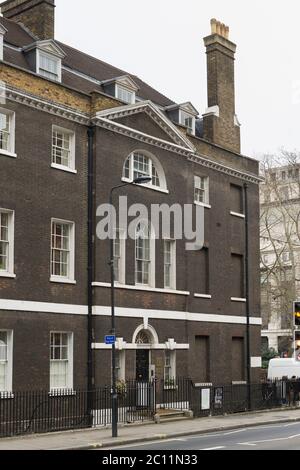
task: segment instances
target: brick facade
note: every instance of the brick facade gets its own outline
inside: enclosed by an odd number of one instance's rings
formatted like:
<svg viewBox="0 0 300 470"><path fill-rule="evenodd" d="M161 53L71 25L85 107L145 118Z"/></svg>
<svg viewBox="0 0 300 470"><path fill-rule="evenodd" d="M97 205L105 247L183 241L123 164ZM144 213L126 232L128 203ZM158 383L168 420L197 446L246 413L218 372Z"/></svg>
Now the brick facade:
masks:
<svg viewBox="0 0 300 470"><path fill-rule="evenodd" d="M38 76L35 71L7 61L4 55L4 62L0 64L0 79L7 84L7 101L2 107L15 113L16 159L0 153L0 208L15 211L14 258L15 278L0 277L0 331L13 331L13 389L49 388L50 333L54 331L73 333L74 388L87 387L88 317L88 129L94 128L93 152L94 173L92 198L94 202L94 236L97 222L96 209L100 204L107 203L110 189L120 184L125 160L135 150L156 156L165 172L168 193L135 186L125 188L119 193L128 195L128 205L139 202L150 208L152 204L194 204L194 176L209 177L210 207L205 209L205 245L209 254L209 298L194 297L203 289L199 279L199 252L186 252L184 241L177 241L176 292L164 291L163 240L156 240L155 289L135 289L135 241L128 239L126 243L126 285L116 288L117 337L124 340L126 378L136 378L136 352L134 348L134 334L141 325L157 332L158 344L147 345L151 352L149 361L158 377L163 377L165 350L170 339L176 346L176 376L189 376L196 382L202 382L205 375L213 383L229 383L237 378L233 373L233 364L241 343L246 349L246 302L233 300L241 281L232 270L232 253L245 257L245 219L230 214L232 207L230 185L237 185L243 192L244 184L248 185L249 209L250 317L251 357L260 356L259 253L258 220L259 203L258 186L258 162L239 154L239 136L232 122L234 115L234 83L225 86L229 77L233 81L233 60L229 57L227 77L217 70L215 78L208 72L209 88L218 82L217 102L209 101L209 107L218 104L221 114L215 131L203 137L190 135L177 123L172 123L165 112L166 121L154 120L149 111L133 112L99 86L74 74L72 81L64 68L62 84ZM110 383L111 372L110 361L111 352L103 346L104 336L110 332L109 243L93 236L93 316L92 320L94 384L98 386ZM75 222L75 284L50 282L51 218ZM75 172L62 171L51 167L52 129L54 125L75 132ZM167 99L154 90L142 89L145 101L152 100L162 108ZM120 116L102 121L96 112L121 106ZM246 378L246 364L244 355L240 359L243 370L240 381ZM251 369L251 378L257 381L260 369ZM182 145L174 141L175 130ZM49 2L40 2L42 7L49 7Z"/></svg>

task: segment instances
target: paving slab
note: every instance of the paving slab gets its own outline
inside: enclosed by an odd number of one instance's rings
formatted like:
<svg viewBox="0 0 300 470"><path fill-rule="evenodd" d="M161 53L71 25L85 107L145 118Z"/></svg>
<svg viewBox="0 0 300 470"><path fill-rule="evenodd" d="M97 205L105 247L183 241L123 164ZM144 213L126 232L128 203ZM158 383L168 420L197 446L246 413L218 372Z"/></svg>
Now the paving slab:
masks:
<svg viewBox="0 0 300 470"><path fill-rule="evenodd" d="M79 430L47 434L0 439L0 450L84 450L107 449L122 445L128 445L136 443L153 441L161 439L167 439L205 433L251 427L261 425L267 425L284 422L295 422L300 421L300 408L295 409L280 410L238 414L225 416L211 417L187 420L167 422L158 424L152 423L148 423L136 425L119 426L119 437L114 439L111 436L111 428L102 428L83 430Z"/></svg>

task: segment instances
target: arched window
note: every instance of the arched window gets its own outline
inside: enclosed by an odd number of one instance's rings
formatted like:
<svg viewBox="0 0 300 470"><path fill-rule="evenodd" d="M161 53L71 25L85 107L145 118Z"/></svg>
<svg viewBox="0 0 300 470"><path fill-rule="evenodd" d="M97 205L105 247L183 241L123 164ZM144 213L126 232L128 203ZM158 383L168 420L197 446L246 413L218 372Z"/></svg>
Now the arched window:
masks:
<svg viewBox="0 0 300 470"><path fill-rule="evenodd" d="M145 186L160 190L165 191L167 190L166 181L163 169L159 161L153 156L148 155L143 152L138 151L134 152L126 159L123 170L123 178L127 181L132 181L140 177L149 176L153 179L150 183L145 184Z"/></svg>
<svg viewBox="0 0 300 470"><path fill-rule="evenodd" d="M146 330L141 330L138 334L136 338L136 344L151 344L152 342L150 336Z"/></svg>
<svg viewBox="0 0 300 470"><path fill-rule="evenodd" d="M154 275L155 253L155 241L153 237L151 237L151 225L147 222L139 222L136 228L136 233L135 238L136 242L135 259L135 282L136 284L152 286L153 284Z"/></svg>

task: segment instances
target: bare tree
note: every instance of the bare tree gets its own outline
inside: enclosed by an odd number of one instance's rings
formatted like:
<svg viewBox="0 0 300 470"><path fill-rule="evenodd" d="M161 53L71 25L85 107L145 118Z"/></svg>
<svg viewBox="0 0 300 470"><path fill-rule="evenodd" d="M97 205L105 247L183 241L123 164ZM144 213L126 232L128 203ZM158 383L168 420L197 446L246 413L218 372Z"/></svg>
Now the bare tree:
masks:
<svg viewBox="0 0 300 470"><path fill-rule="evenodd" d="M263 328L284 333L290 338L293 325L292 302L300 297L300 179L299 175L300 165L300 152L289 152L283 149L280 154L275 156L265 155L261 163L261 171L265 179L261 187L261 205L260 226L261 248L261 276L262 298Z"/></svg>

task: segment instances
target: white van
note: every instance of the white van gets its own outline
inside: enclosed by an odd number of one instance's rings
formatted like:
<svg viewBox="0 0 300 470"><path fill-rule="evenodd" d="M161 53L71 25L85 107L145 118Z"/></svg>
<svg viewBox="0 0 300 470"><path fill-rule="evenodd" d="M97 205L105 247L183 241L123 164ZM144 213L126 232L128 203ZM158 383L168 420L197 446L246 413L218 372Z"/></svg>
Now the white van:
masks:
<svg viewBox="0 0 300 470"><path fill-rule="evenodd" d="M294 375L296 378L300 378L300 361L296 361L295 359L291 358L278 358L274 359L271 359L269 363L268 374L268 379L272 380L273 379L280 379L287 376L290 380Z"/></svg>

